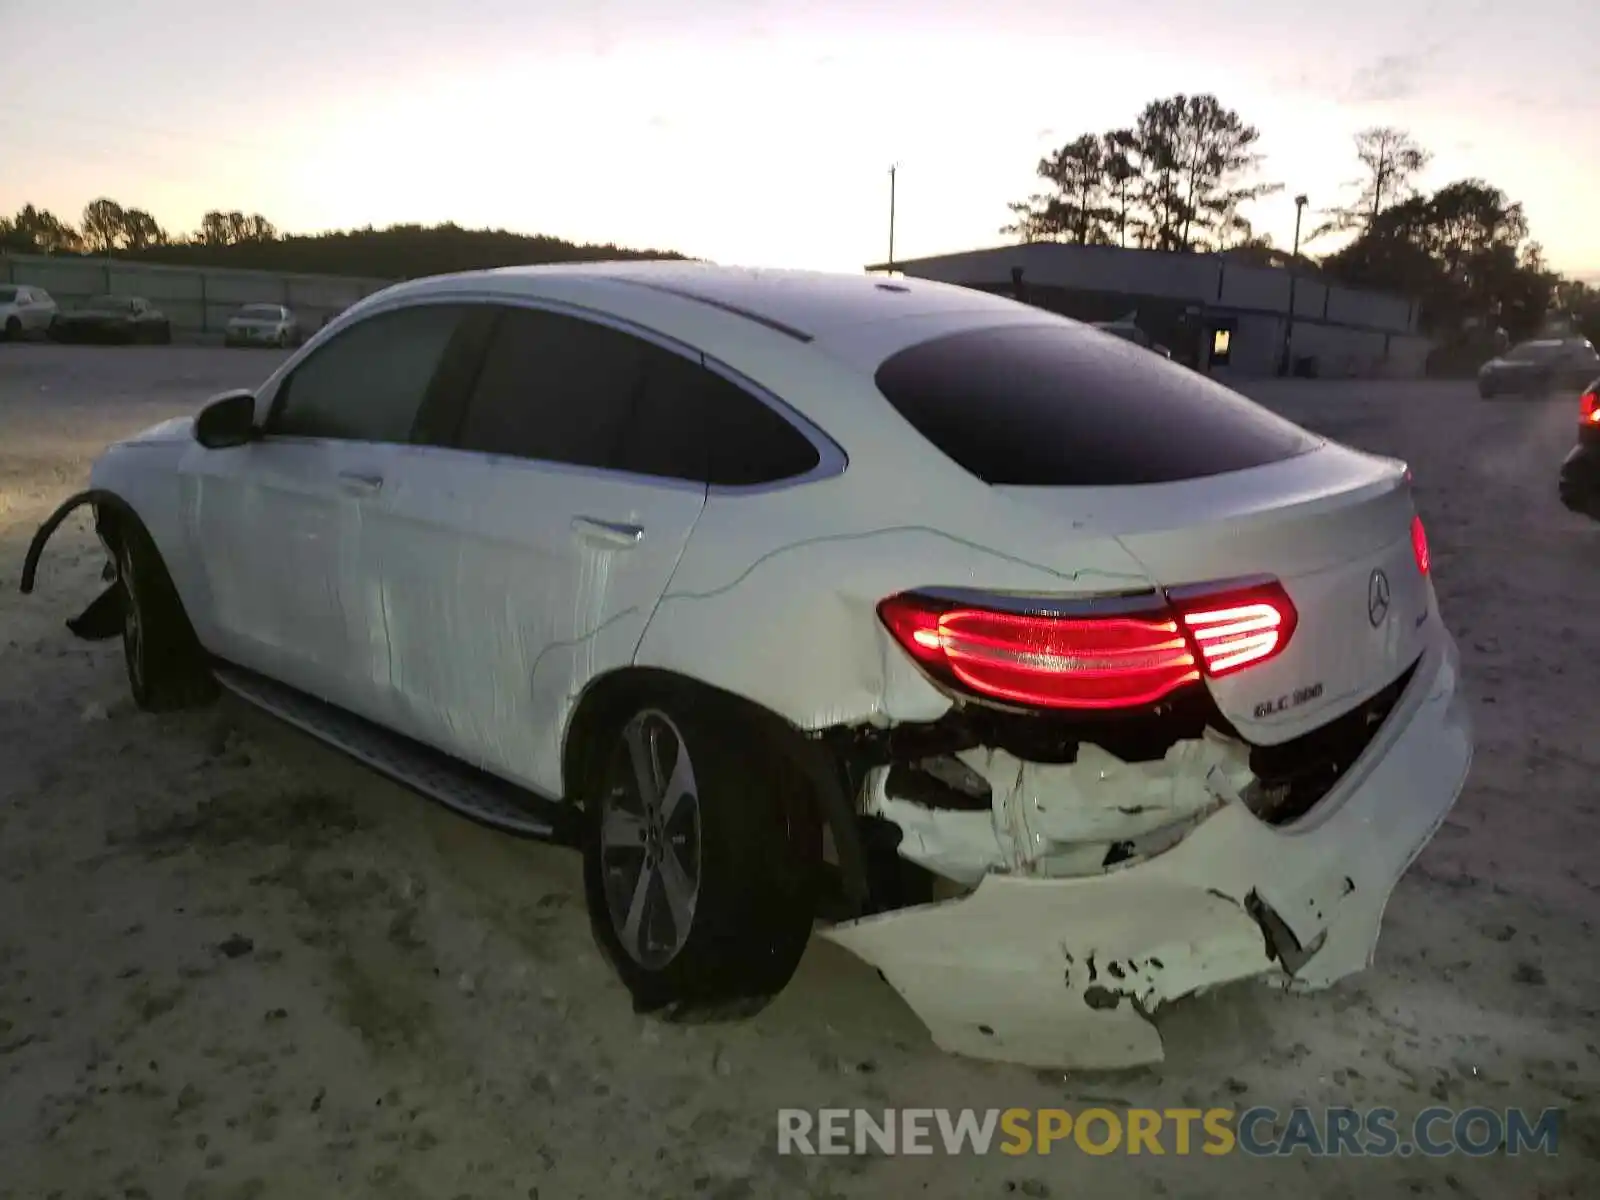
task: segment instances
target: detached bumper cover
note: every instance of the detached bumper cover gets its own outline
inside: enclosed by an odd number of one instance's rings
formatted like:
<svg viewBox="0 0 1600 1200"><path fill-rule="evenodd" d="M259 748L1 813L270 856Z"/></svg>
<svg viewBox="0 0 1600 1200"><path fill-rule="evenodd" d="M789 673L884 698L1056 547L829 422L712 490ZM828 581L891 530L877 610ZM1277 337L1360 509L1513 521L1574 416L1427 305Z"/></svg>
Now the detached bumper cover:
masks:
<svg viewBox="0 0 1600 1200"><path fill-rule="evenodd" d="M1456 644L1441 631L1385 725L1332 793L1296 824L1271 828L1238 803L1223 807L1166 853L1125 869L1070 880L991 874L967 898L881 914L837 926L826 935L881 970L947 1051L1032 1065L1088 1068L1130 1066L1161 1059L1160 1037L1147 1015L1161 1004L1209 986L1270 972L1292 988L1317 989L1371 965L1387 900L1395 884L1444 819L1464 783L1473 756L1470 717L1459 689Z"/></svg>

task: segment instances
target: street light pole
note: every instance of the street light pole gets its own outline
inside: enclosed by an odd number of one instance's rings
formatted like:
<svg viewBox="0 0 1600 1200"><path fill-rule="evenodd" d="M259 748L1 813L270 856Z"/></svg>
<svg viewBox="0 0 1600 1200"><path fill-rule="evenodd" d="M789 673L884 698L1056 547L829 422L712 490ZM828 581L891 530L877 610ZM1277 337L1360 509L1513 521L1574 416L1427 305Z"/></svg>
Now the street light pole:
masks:
<svg viewBox="0 0 1600 1200"><path fill-rule="evenodd" d="M891 274L894 267L894 249L895 215L896 204L895 195L897 163L889 168L890 193L889 204L889 233L888 256L888 269Z"/></svg>
<svg viewBox="0 0 1600 1200"><path fill-rule="evenodd" d="M1289 268L1289 302L1284 327L1283 342L1279 367L1279 375L1284 376L1290 374L1291 362L1291 342L1295 312L1298 254L1301 232L1301 222L1303 211L1308 202L1307 196L1303 194L1295 196L1296 216L1293 246Z"/></svg>

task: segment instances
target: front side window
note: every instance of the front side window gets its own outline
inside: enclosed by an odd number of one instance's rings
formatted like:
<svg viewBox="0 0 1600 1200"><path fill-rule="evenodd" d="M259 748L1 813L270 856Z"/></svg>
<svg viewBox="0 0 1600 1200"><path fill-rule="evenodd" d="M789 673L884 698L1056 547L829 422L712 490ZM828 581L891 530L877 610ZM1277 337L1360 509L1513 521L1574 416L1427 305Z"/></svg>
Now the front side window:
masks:
<svg viewBox="0 0 1600 1200"><path fill-rule="evenodd" d="M352 325L315 350L281 384L266 431L270 435L402 443L409 440L413 424L466 310L460 305L419 305L381 313Z"/></svg>

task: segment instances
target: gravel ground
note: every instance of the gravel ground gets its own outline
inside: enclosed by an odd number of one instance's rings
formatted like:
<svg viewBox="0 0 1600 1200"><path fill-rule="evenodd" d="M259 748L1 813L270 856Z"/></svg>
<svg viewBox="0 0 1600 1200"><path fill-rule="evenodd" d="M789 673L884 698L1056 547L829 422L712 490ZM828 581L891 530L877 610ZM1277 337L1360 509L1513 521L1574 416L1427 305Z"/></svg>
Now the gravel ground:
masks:
<svg viewBox="0 0 1600 1200"><path fill-rule="evenodd" d="M26 539L108 440L182 411L215 390L258 382L278 359L268 351L0 347L0 1164L0 1197L281 1197L877 1196L1274 1195L1590 1196L1600 1151L1600 971L1591 941L1600 904L1593 682L1600 657L1600 529L1559 509L1553 474L1574 430L1571 401L1483 403L1459 383L1274 383L1251 390L1309 427L1413 463L1446 619L1460 640L1480 732L1477 762L1458 808L1395 892L1376 968L1327 993L1297 999L1248 983L1175 1005L1160 1014L1169 1059L1160 1069L1062 1076L943 1056L886 984L837 948L815 942L792 988L756 1020L735 1026L669 1027L636 1017L589 941L575 856L495 835L451 816L237 705L159 718L131 708L117 645L74 642L60 622L95 594L101 555L83 522L55 542L35 597L16 591ZM1567 1108L1558 1156L1346 1159L1137 1156L791 1158L774 1151L779 1106L1286 1106Z"/></svg>

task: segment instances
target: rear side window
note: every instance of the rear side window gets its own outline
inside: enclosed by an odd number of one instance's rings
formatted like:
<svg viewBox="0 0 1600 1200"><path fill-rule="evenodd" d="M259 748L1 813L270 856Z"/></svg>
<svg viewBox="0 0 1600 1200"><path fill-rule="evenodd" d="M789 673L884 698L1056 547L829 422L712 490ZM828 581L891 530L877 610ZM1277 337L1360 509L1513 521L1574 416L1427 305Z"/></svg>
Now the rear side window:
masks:
<svg viewBox="0 0 1600 1200"><path fill-rule="evenodd" d="M1320 444L1312 435L1199 374L1119 339L1067 324L992 327L944 336L902 350L879 366L875 383L894 408L940 451L979 479L996 486L1113 486L1172 482L1257 467L1305 453Z"/></svg>
<svg viewBox="0 0 1600 1200"><path fill-rule="evenodd" d="M378 314L343 330L309 356L281 385L267 432L276 435L400 443L408 442L415 420L465 311L459 305L421 305Z"/></svg>
<svg viewBox="0 0 1600 1200"><path fill-rule="evenodd" d="M619 467L638 473L696 479L718 486L752 486L790 479L810 472L821 460L814 445L775 410L733 382L697 362L655 346L647 346L647 381L622 442Z"/></svg>

